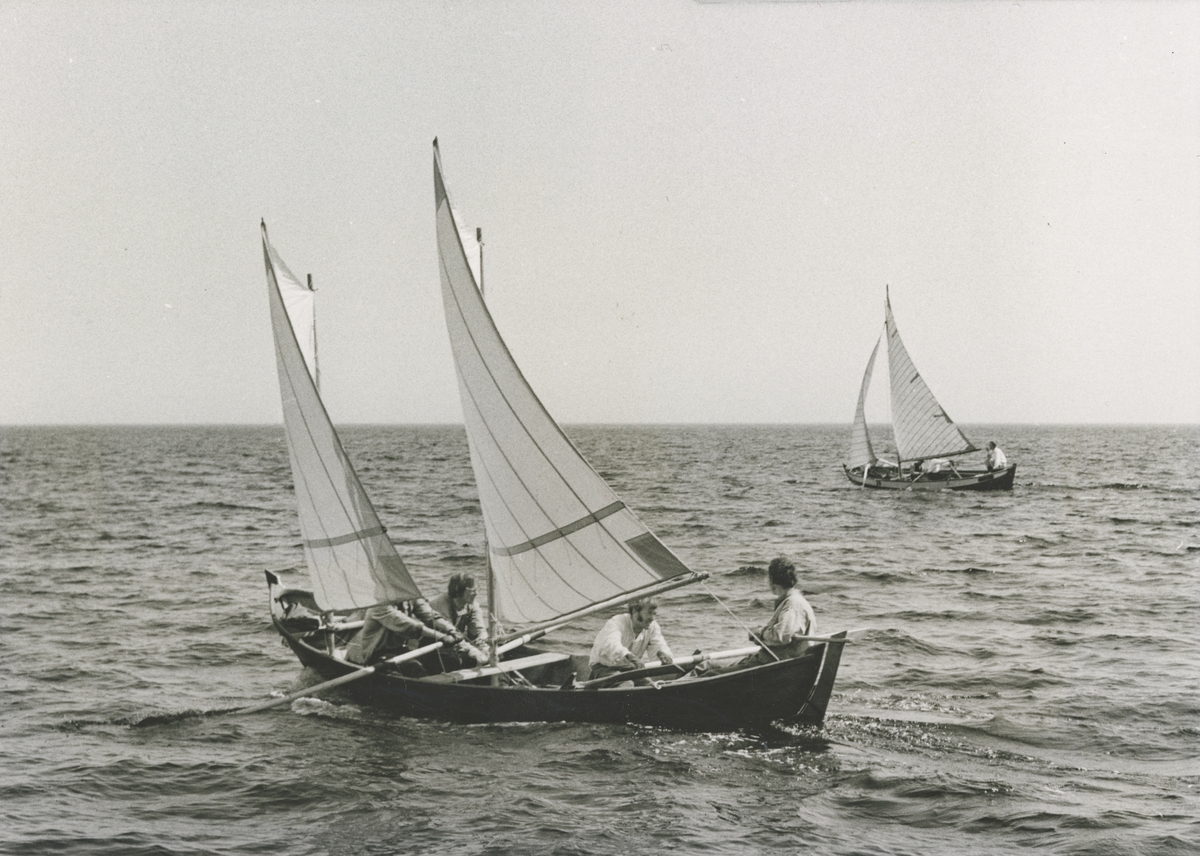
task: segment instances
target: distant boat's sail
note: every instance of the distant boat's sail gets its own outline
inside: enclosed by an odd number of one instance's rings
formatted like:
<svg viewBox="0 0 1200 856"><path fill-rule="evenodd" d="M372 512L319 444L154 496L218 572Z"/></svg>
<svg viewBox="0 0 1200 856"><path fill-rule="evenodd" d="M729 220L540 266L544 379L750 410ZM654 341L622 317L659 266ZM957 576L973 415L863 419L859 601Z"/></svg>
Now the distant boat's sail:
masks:
<svg viewBox="0 0 1200 856"><path fill-rule="evenodd" d="M846 464L849 469L861 467L865 468L875 463L876 458L867 428L865 413L865 400L870 386L874 364L879 348L878 339L868 362L862 382L851 433L850 446Z"/></svg>
<svg viewBox="0 0 1200 856"><path fill-rule="evenodd" d="M312 294L290 273L269 242L264 223L262 237L284 421L287 436L305 554L318 606L326 610L347 610L421 596L389 538L344 451L315 386L315 348L310 356L303 344L311 332ZM285 296L298 288L307 293L307 300L289 301Z"/></svg>
<svg viewBox="0 0 1200 856"><path fill-rule="evenodd" d="M917 371L900 338L891 309L889 297L886 301L885 324L888 347L892 415L894 436L899 456L904 460L924 459L978 451L966 438L941 407Z"/></svg>
<svg viewBox="0 0 1200 856"><path fill-rule="evenodd" d="M494 602L498 619L515 624L544 622L602 601L689 572L688 568L640 522L573 446L530 388L501 338L484 303L461 240L461 232L449 202L435 140L434 175L439 264L447 323L455 361L473 468L479 492L496 589Z"/></svg>

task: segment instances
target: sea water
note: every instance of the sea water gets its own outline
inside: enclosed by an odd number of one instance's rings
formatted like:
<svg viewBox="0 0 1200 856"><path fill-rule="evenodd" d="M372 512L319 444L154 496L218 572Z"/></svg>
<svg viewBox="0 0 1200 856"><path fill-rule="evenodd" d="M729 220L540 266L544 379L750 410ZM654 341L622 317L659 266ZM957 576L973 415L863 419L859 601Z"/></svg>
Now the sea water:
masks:
<svg viewBox="0 0 1200 856"><path fill-rule="evenodd" d="M772 602L763 568L777 554L792 556L821 631L862 630L846 649L824 728L693 734L642 727L553 723L464 726L396 717L335 693L252 715L214 715L312 682L269 624L264 569L305 585L286 443L278 427L19 427L0 431L0 852L12 854L640 854L1006 854L1021 850L1065 854L1168 854L1200 851L1200 429L1195 427L967 426L977 445L994 438L1019 468L1011 494L873 492L852 486L838 464L848 431L843 426L577 426L567 430L586 457L651 529L708 582L664 596L658 619L676 652L736 647L769 617ZM434 594L456 570L483 575L481 518L461 426L363 426L343 429L344 444L392 537L423 590ZM559 633L556 643L584 652L603 615Z"/></svg>

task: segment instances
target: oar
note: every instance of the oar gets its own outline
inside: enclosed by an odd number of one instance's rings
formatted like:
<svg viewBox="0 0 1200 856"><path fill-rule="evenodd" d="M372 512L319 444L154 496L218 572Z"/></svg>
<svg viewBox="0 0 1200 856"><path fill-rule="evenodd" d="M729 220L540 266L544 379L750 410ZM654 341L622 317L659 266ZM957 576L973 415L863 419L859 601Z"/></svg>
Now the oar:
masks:
<svg viewBox="0 0 1200 856"><path fill-rule="evenodd" d="M745 657L758 652L762 648L755 646L710 653L701 653L676 659L671 664L654 663L639 669L620 672L603 677L578 683L575 688L596 688L611 684L669 673L674 670L685 671L689 667L707 660L721 660ZM809 641L842 644L854 641L848 637L852 634L860 634L863 630L850 631L845 637L813 636L792 636L793 641Z"/></svg>
<svg viewBox="0 0 1200 856"><path fill-rule="evenodd" d="M309 687L283 697L247 707L230 710L224 713L234 713L245 714L257 712L286 704L300 698L315 695L326 690L364 678L374 673L382 667L395 665L418 658L438 649L450 641L450 637L444 637L439 641L389 659L374 666L364 668L317 685ZM526 634L497 647L497 653L501 654L541 637L565 625L559 625ZM430 630L429 634L439 636L443 635Z"/></svg>
<svg viewBox="0 0 1200 856"><path fill-rule="evenodd" d="M496 651L497 656L524 645L530 642L543 637L566 626L570 622L563 622L563 623L527 633L519 637L512 639L497 646Z"/></svg>
<svg viewBox="0 0 1200 856"><path fill-rule="evenodd" d="M364 668L317 685L309 687L283 697L247 707L230 710L224 712L244 714L253 713L290 703L300 698L314 695L331 688L359 680L375 673L383 667L396 665L411 660L416 659L440 648L445 644L444 640L433 643L386 660L374 666Z"/></svg>
<svg viewBox="0 0 1200 856"><path fill-rule="evenodd" d="M638 669L618 672L607 676L582 682L576 685L577 688L590 688L652 676L656 674L664 674L677 669L682 671L707 659L717 660L748 656L760 650L759 646L748 647L717 652L709 654L702 653L686 657L678 658L669 664L657 663Z"/></svg>

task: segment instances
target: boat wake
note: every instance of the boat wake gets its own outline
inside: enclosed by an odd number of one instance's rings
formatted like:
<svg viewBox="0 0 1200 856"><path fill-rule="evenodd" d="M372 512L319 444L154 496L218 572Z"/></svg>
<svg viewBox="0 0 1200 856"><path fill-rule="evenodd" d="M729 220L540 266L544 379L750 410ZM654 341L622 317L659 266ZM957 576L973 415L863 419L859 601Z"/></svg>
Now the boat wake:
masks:
<svg viewBox="0 0 1200 856"><path fill-rule="evenodd" d="M237 712L241 708L235 707L228 707L205 710L189 709L175 713L153 714L135 718L118 719L106 724L123 725L132 728L142 728L173 724L187 720L218 716Z"/></svg>

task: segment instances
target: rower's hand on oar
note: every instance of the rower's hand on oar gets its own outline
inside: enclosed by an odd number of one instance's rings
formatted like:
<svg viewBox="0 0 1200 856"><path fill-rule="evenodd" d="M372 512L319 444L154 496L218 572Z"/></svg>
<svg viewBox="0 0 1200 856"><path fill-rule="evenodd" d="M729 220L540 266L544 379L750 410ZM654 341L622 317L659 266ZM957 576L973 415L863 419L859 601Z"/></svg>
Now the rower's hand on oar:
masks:
<svg viewBox="0 0 1200 856"><path fill-rule="evenodd" d="M475 646L469 643L463 642L461 646L465 653L473 659L478 666L482 666L488 664L488 655Z"/></svg>
<svg viewBox="0 0 1200 856"><path fill-rule="evenodd" d="M656 654L659 660L663 665L669 665L674 662L673 658L665 652L660 651Z"/></svg>

